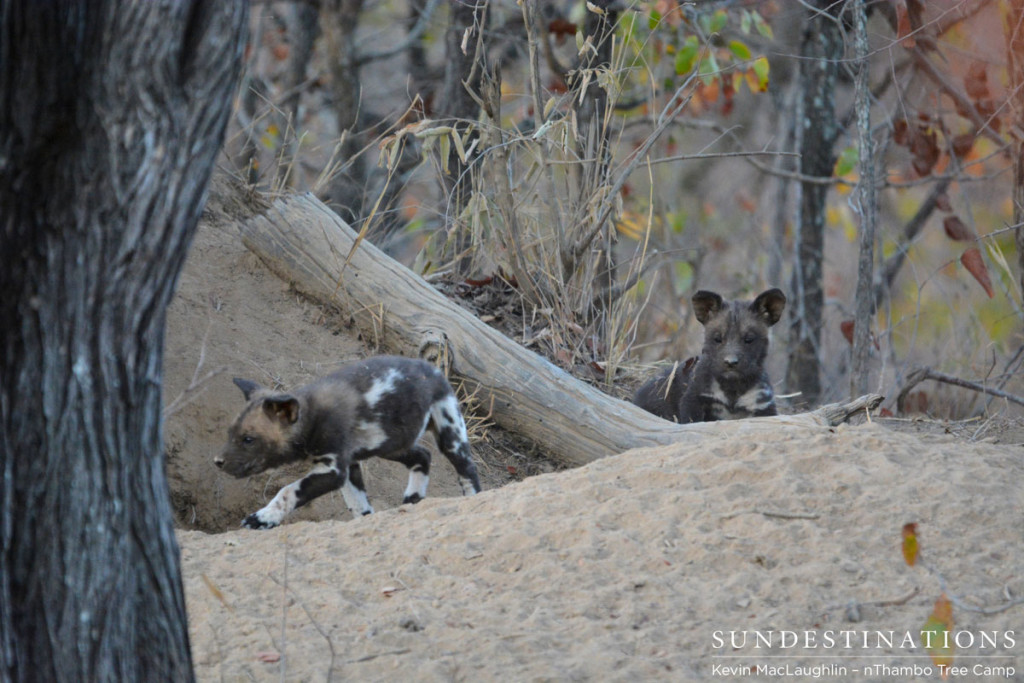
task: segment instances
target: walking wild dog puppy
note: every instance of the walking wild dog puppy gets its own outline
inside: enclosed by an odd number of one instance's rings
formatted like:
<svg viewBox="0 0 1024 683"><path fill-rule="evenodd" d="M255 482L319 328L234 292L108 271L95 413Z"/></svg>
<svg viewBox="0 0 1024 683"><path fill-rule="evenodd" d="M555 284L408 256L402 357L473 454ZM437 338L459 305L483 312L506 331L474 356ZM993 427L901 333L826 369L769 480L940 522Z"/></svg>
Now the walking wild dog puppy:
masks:
<svg viewBox="0 0 1024 683"><path fill-rule="evenodd" d="M229 430L227 444L214 463L228 474L240 478L303 459L311 459L314 466L304 477L282 488L269 504L244 518L241 525L259 530L277 526L287 514L317 497L341 488L347 508L354 514L371 514L359 461L375 456L403 463L410 470L403 503L416 503L427 495L431 454L416 441L428 429L434 433L441 451L456 469L464 495L473 495L482 489L471 457L465 424L454 392L440 370L422 360L383 356L358 361L290 393L275 392L238 377L234 381L249 402Z"/></svg>
<svg viewBox="0 0 1024 683"><path fill-rule="evenodd" d="M773 288L761 293L753 302L737 301L726 302L718 293L700 290L691 299L697 320L705 327L704 345L700 356L677 364L641 386L632 400L636 405L662 418L684 423L733 419L778 414L772 387L764 367L769 341L769 328L779 321L786 303L786 296L778 289Z"/></svg>

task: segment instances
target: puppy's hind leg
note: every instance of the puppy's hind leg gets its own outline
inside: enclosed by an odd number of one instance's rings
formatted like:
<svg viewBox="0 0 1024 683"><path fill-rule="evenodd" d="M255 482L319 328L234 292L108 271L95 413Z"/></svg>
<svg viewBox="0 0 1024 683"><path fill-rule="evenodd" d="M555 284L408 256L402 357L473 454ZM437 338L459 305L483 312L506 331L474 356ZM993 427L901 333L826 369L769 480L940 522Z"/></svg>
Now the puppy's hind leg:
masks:
<svg viewBox="0 0 1024 683"><path fill-rule="evenodd" d="M418 502L426 497L429 480L429 475L431 460L431 454L424 446L414 445L407 453L394 459L404 464L409 469L409 479L404 493L403 504Z"/></svg>
<svg viewBox="0 0 1024 683"><path fill-rule="evenodd" d="M454 393L434 403L430 410L432 427L435 432L439 449L452 464L458 474L463 495L474 495L482 490L475 464L472 459L466 427Z"/></svg>

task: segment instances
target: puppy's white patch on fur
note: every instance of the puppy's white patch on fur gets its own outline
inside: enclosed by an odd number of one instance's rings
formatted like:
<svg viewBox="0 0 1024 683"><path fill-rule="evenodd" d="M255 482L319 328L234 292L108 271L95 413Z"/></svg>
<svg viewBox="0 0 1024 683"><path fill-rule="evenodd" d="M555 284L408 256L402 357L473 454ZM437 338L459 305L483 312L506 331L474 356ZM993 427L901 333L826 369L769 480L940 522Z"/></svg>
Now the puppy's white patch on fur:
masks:
<svg viewBox="0 0 1024 683"><path fill-rule="evenodd" d="M463 477L459 477L459 481L463 495L466 496L471 496L476 494L477 492L471 480Z"/></svg>
<svg viewBox="0 0 1024 683"><path fill-rule="evenodd" d="M414 495L418 495L420 499L426 498L429 479L428 475L418 470L410 470L408 482L403 497L406 499Z"/></svg>
<svg viewBox="0 0 1024 683"><path fill-rule="evenodd" d="M756 412L765 410L772 405L774 398L770 387L759 385L752 388L731 402L716 379L712 379L711 388L709 393L702 394L703 397L712 400L711 413L716 419L723 420L742 418L747 417Z"/></svg>
<svg viewBox="0 0 1024 683"><path fill-rule="evenodd" d="M762 386L757 386L747 391L736 400L736 407L751 413L761 411L769 407L773 401L773 392Z"/></svg>
<svg viewBox="0 0 1024 683"><path fill-rule="evenodd" d="M387 433L379 422L361 421L355 425L353 444L361 449L370 450L380 447L387 439Z"/></svg>
<svg viewBox="0 0 1024 683"><path fill-rule="evenodd" d="M351 481L347 479L342 487L342 495L347 507L353 516L358 516L373 513L374 510L369 502L365 491L358 489Z"/></svg>
<svg viewBox="0 0 1024 683"><path fill-rule="evenodd" d="M382 377L375 379L363 397L368 407L373 408L385 396L394 392L397 381L402 378L401 372L394 368L389 368Z"/></svg>
<svg viewBox="0 0 1024 683"><path fill-rule="evenodd" d="M258 521L268 528L278 526L285 517L296 508L297 500L297 491L301 480L283 487L271 501L263 508L254 513Z"/></svg>
<svg viewBox="0 0 1024 683"><path fill-rule="evenodd" d="M450 395L433 404L430 409L430 413L437 427L439 432L445 429L446 427L454 429L460 442L468 442L468 436L466 427L460 411L457 399L454 395Z"/></svg>

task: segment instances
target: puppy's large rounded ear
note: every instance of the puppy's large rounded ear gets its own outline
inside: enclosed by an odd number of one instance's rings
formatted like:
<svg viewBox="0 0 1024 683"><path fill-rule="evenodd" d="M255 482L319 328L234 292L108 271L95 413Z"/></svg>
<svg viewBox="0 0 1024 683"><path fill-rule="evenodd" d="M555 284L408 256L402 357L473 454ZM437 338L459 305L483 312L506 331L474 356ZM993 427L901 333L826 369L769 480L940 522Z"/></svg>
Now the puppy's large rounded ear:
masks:
<svg viewBox="0 0 1024 683"><path fill-rule="evenodd" d="M298 421L300 410L300 406L297 399L289 395L280 395L276 396L268 397L263 400L263 409L265 413L270 419L278 422L285 426L291 425Z"/></svg>
<svg viewBox="0 0 1024 683"><path fill-rule="evenodd" d="M262 388L258 383L237 377L233 379L234 384L242 391L246 400L250 400L253 393Z"/></svg>
<svg viewBox="0 0 1024 683"><path fill-rule="evenodd" d="M753 302L750 307L753 312L764 320L768 326L772 326L779 321L784 310L787 300L783 292L777 288L772 288L760 294Z"/></svg>
<svg viewBox="0 0 1024 683"><path fill-rule="evenodd" d="M693 295L692 300L693 310L698 321L703 325L720 311L723 306L723 299L719 294L704 290L700 290Z"/></svg>

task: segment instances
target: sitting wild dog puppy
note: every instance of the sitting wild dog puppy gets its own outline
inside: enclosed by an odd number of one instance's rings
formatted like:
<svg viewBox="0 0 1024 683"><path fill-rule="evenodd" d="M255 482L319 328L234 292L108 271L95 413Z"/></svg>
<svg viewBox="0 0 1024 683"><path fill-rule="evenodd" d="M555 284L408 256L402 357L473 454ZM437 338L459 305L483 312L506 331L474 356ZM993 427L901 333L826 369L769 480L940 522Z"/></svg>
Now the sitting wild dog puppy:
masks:
<svg viewBox="0 0 1024 683"><path fill-rule="evenodd" d="M684 423L732 419L778 414L772 387L764 367L769 341L769 328L779 320L786 304L786 297L780 290L772 288L762 293L752 302L735 301L725 302L719 294L701 290L691 298L697 320L705 327L704 345L700 356L677 364L641 386L632 400L636 405L662 418Z"/></svg>
<svg viewBox="0 0 1024 683"><path fill-rule="evenodd" d="M375 456L403 463L410 471L403 503L415 503L426 496L431 454L416 442L426 429L433 431L441 451L456 469L464 495L472 495L482 490L471 455L465 426L455 394L439 369L424 361L399 357L382 356L359 361L289 393L274 392L250 381L236 378L234 382L243 392L248 404L229 430L227 446L213 462L227 473L240 478L303 459L312 459L314 466L306 476L282 488L269 504L246 517L241 525L259 530L277 526L287 514L317 497L339 488L352 515L373 513L366 494L359 462Z"/></svg>

